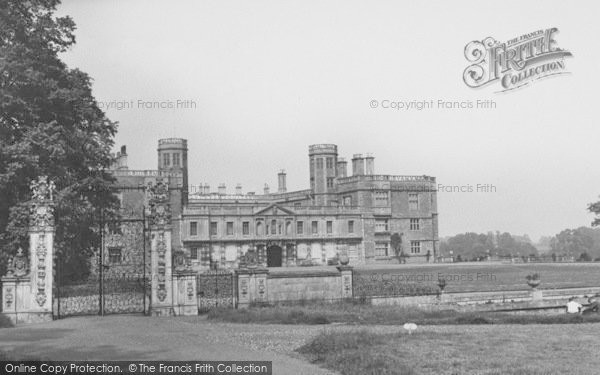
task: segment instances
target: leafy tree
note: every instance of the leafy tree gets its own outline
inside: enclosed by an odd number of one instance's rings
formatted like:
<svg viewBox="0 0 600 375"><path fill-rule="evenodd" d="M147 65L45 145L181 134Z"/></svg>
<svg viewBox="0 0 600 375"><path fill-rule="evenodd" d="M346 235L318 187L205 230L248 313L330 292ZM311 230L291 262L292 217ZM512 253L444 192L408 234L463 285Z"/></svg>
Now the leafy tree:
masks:
<svg viewBox="0 0 600 375"><path fill-rule="evenodd" d="M440 251L447 255L451 250L455 256L460 255L460 260L469 260L478 261L486 259L488 254L497 254L501 256L510 256L514 254L537 256L537 250L532 244L528 236L513 236L509 233L503 233L497 232L495 233L479 234L471 232L470 233L460 234L447 238L441 242Z"/></svg>
<svg viewBox="0 0 600 375"><path fill-rule="evenodd" d="M592 226L599 226L600 224L600 201L592 203L591 202L588 206L588 210L592 213L596 215L592 223Z"/></svg>
<svg viewBox="0 0 600 375"><path fill-rule="evenodd" d="M594 244L594 239L585 231L580 228L576 229L566 229L562 231L553 238L551 242L551 247L554 252L571 256L576 256L576 254L580 254L586 252L590 252Z"/></svg>
<svg viewBox="0 0 600 375"><path fill-rule="evenodd" d="M29 182L40 175L47 175L57 185L56 204L56 253L67 268L83 277L85 273L85 267L79 272L75 268L84 266L92 250L98 243L98 227L99 212L103 206L107 216L114 215L116 200L110 189L111 177L105 171L113 161L110 153L117 124L110 121L99 108L92 94L90 77L80 70L68 68L59 58L58 54L67 50L75 43L75 25L70 17L57 17L53 15L60 0L0 0L0 198L0 273L4 275L7 257L19 246L28 248L26 239L28 214Z"/></svg>
<svg viewBox="0 0 600 375"><path fill-rule="evenodd" d="M396 232L397 233L393 233L390 239L391 247L393 248L395 256L398 260L400 264L405 262L405 255L406 255L403 250L403 245L402 238L403 234L400 234Z"/></svg>

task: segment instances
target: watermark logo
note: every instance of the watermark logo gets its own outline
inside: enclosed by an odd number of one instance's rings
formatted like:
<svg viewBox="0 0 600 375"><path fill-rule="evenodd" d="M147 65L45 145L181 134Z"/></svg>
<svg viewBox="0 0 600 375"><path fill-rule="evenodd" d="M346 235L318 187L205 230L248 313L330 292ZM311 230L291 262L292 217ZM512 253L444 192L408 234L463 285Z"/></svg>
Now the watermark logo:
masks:
<svg viewBox="0 0 600 375"><path fill-rule="evenodd" d="M567 73L564 58L572 56L571 52L558 47L555 37L558 32L558 28L550 28L545 30L539 30L514 38L502 43L491 37L486 38L481 41L473 41L467 44L464 51L465 58L471 63L464 71L463 78L466 85L472 88L478 88L498 81L501 86L500 92L512 90L529 84L540 79Z"/></svg>

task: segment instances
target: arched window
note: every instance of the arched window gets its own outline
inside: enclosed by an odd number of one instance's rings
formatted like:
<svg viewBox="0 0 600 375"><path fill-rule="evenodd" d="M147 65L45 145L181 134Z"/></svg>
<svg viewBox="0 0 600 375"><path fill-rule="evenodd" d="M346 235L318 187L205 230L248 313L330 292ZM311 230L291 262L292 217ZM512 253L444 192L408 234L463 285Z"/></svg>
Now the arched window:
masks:
<svg viewBox="0 0 600 375"><path fill-rule="evenodd" d="M263 233L263 227L262 222L258 221L256 224L256 234L258 235L262 235Z"/></svg>
<svg viewBox="0 0 600 375"><path fill-rule="evenodd" d="M291 232L292 224L289 220L287 223L286 221L285 234L287 235L291 235Z"/></svg>

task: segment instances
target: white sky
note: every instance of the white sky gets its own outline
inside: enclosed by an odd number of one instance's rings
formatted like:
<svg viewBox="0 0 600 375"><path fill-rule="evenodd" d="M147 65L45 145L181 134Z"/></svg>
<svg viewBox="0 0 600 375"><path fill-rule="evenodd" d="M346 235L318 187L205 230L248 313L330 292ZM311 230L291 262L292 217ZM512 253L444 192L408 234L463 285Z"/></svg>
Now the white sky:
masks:
<svg viewBox="0 0 600 375"><path fill-rule="evenodd" d="M154 101L194 100L197 109L108 109L107 115L120 123L116 145L127 144L130 169L156 169L156 144L160 137L180 137L189 139L190 184L209 183L214 190L223 181L231 192L238 181L246 191L261 191L265 181L275 188L277 171L284 167L288 173L288 190L308 188L308 144L336 143L340 154L350 159L353 153L374 152L376 174L431 174L443 185L495 184L496 193L438 193L441 236L471 231L499 230L536 237L554 234L565 228L591 224L592 216L585 210L588 203L598 199L600 187L597 159L600 130L597 123L600 53L594 41L600 33L600 2L583 0L576 5L558 1L506 1L485 6L482 1L234 1L64 0L59 12L71 15L78 26L76 46L63 56L70 66L82 69L94 78L94 93L98 101ZM535 30L558 27L557 46L571 51L575 57L566 60L567 69L573 74L546 79L514 92L498 94L499 85L475 90L464 85L461 74L468 64L462 53L467 42L492 36L502 42ZM496 100L496 110L448 110L400 111L369 107L370 100Z"/></svg>

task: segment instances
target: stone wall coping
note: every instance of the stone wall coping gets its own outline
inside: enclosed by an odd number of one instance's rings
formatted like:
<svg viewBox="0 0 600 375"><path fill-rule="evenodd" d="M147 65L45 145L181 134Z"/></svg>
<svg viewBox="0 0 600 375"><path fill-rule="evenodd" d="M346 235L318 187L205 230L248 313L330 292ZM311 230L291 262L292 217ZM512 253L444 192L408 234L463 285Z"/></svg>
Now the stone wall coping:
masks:
<svg viewBox="0 0 600 375"><path fill-rule="evenodd" d="M550 289L537 289L543 291L544 294L550 296L555 295L553 296L569 295L575 292L600 292L600 287L578 287L574 288L570 288Z"/></svg>
<svg viewBox="0 0 600 375"><path fill-rule="evenodd" d="M563 305L557 305L541 306L535 307L537 306L523 307L513 308L497 309L489 310L486 312L502 312L523 311L530 311L543 310L562 309L562 310L566 309L566 307L563 303Z"/></svg>
<svg viewBox="0 0 600 375"><path fill-rule="evenodd" d="M305 271L284 272L272 273L268 273L268 278L272 279L279 278L307 278L330 277L339 277L340 273L335 271L325 270L307 270Z"/></svg>
<svg viewBox="0 0 600 375"><path fill-rule="evenodd" d="M269 270L265 268L243 268L241 269L236 269L235 272L236 275L244 275L263 274L269 274Z"/></svg>
<svg viewBox="0 0 600 375"><path fill-rule="evenodd" d="M55 229L52 227L46 227L34 226L30 226L27 231L28 231L29 234L36 233L54 234L55 233Z"/></svg>
<svg viewBox="0 0 600 375"><path fill-rule="evenodd" d="M192 270L178 271L174 270L173 274L171 274L175 277L182 277L191 276L195 276L198 274L197 272Z"/></svg>
<svg viewBox="0 0 600 375"><path fill-rule="evenodd" d="M4 276L1 278L1 282L4 283L17 283L30 282L31 280L31 275L29 274L27 275L18 277L14 276Z"/></svg>

